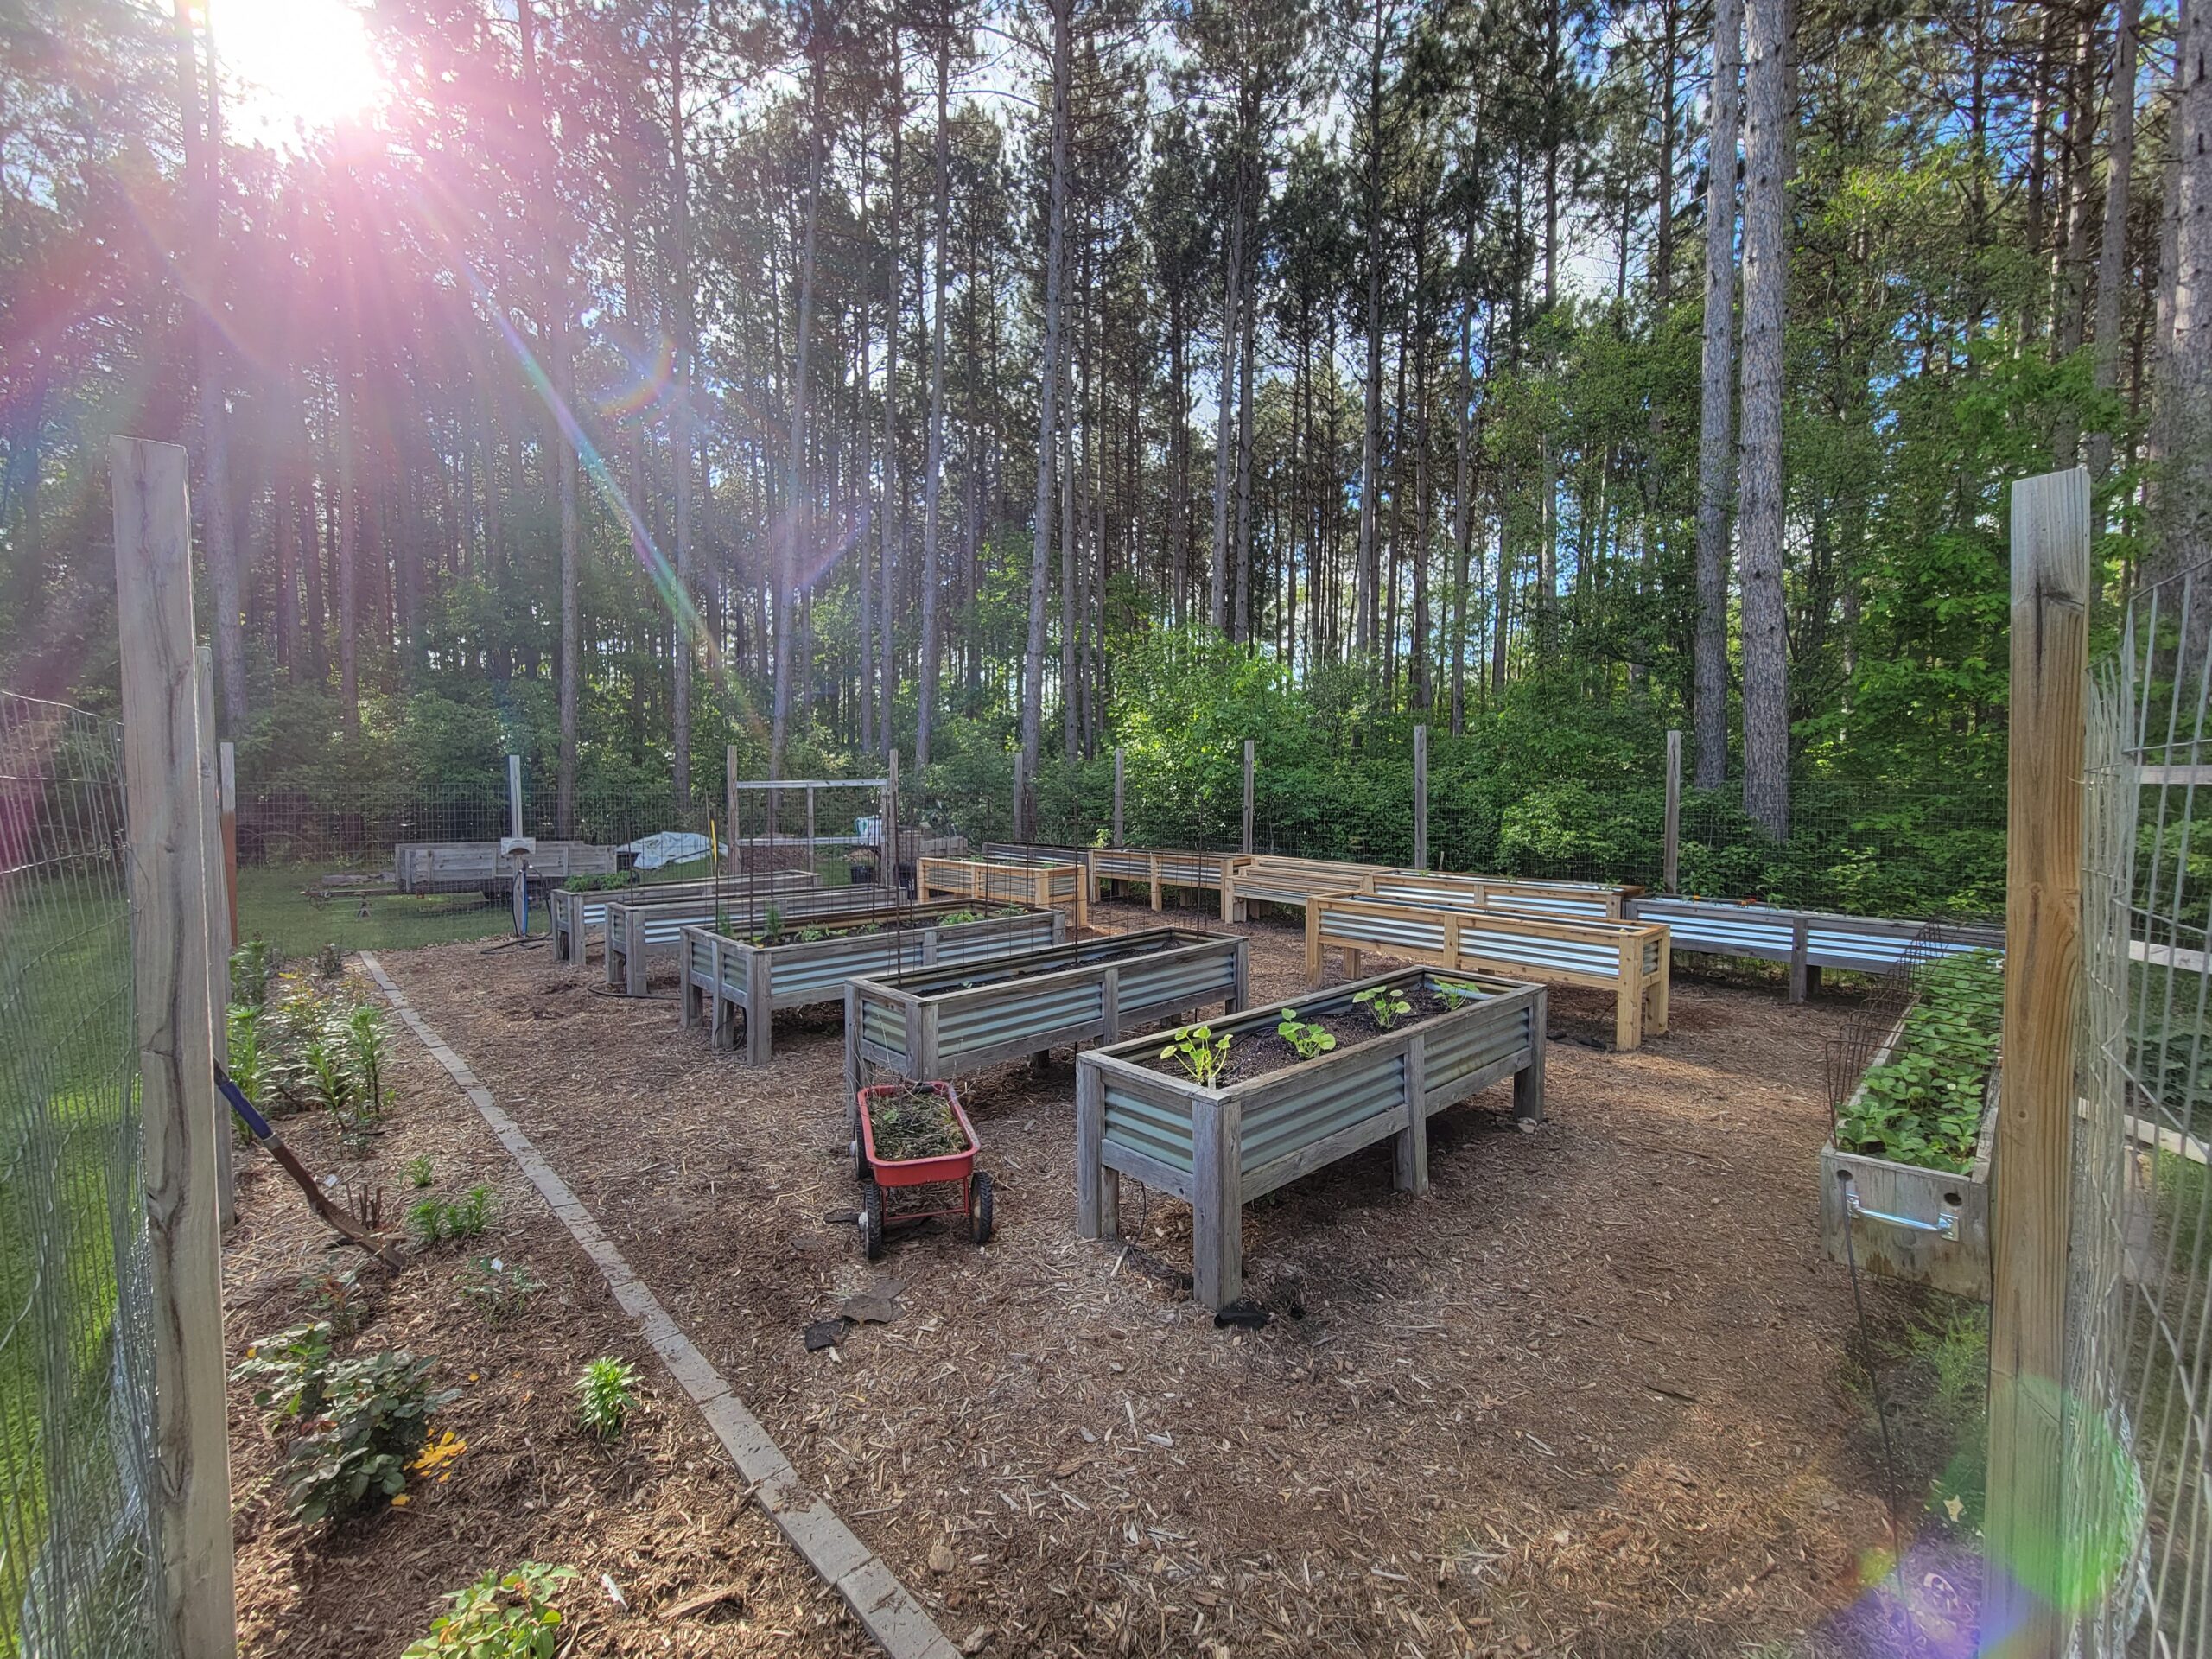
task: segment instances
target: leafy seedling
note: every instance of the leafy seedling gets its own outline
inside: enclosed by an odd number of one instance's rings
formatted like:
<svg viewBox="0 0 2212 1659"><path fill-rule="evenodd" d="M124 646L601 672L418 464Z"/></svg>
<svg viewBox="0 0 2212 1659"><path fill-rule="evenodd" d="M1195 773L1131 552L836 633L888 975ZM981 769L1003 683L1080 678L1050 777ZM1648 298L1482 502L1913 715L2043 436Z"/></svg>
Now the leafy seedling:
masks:
<svg viewBox="0 0 2212 1659"><path fill-rule="evenodd" d="M1217 1038L1207 1025L1178 1028L1171 1043L1160 1051L1160 1059L1174 1059L1192 1079L1201 1087L1213 1088L1224 1070L1231 1042L1231 1034L1224 1032Z"/></svg>
<svg viewBox="0 0 2212 1659"><path fill-rule="evenodd" d="M579 1421L585 1430L601 1440L612 1440L620 1433L628 1413L637 1403L634 1391L640 1379L635 1369L613 1357L603 1357L588 1363L576 1382Z"/></svg>
<svg viewBox="0 0 2212 1659"><path fill-rule="evenodd" d="M1337 1045L1337 1037L1318 1023L1301 1021L1295 1009L1287 1009L1277 1027L1277 1034L1290 1045L1301 1060L1311 1060L1334 1049Z"/></svg>
<svg viewBox="0 0 2212 1659"><path fill-rule="evenodd" d="M1399 1019L1412 1012L1412 1004L1395 987L1385 985L1375 987L1353 995L1353 1002L1366 1008L1380 1030L1389 1032Z"/></svg>

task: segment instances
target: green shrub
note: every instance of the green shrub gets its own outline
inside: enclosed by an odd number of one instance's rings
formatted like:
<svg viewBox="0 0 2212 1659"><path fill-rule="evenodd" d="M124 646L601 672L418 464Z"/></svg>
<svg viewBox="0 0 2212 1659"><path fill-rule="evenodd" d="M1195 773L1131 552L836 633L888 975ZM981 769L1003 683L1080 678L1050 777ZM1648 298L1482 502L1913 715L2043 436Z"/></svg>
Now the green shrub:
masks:
<svg viewBox="0 0 2212 1659"><path fill-rule="evenodd" d="M341 1361L332 1357L330 1322L320 1321L277 1333L254 1344L234 1375L255 1384L254 1400L268 1414L271 1432L293 1425L299 1432L289 1441L278 1477L294 1518L310 1524L342 1517L379 1498L389 1499L404 1490L407 1465L423 1446L432 1414L455 1397L457 1391L433 1391L429 1383L435 1361L393 1349Z"/></svg>
<svg viewBox="0 0 2212 1659"><path fill-rule="evenodd" d="M492 1198L490 1186L480 1183L471 1187L458 1204L435 1198L425 1199L412 1206L407 1214L410 1226L423 1244L430 1245L443 1241L480 1237L487 1230Z"/></svg>
<svg viewBox="0 0 2212 1659"><path fill-rule="evenodd" d="M526 1562L507 1574L488 1573L468 1586L450 1595L451 1610L433 1620L429 1634L408 1646L401 1659L555 1659L563 1616L552 1600L560 1585L578 1576L574 1567Z"/></svg>
<svg viewBox="0 0 2212 1659"><path fill-rule="evenodd" d="M579 1420L585 1430L601 1440L611 1440L620 1433L628 1413L637 1404L634 1391L639 1380L636 1369L613 1357L603 1357L588 1363L577 1380Z"/></svg>
<svg viewBox="0 0 2212 1659"><path fill-rule="evenodd" d="M409 1159L403 1166L403 1172L412 1187L417 1190L428 1188L434 1183L433 1162L426 1154Z"/></svg>

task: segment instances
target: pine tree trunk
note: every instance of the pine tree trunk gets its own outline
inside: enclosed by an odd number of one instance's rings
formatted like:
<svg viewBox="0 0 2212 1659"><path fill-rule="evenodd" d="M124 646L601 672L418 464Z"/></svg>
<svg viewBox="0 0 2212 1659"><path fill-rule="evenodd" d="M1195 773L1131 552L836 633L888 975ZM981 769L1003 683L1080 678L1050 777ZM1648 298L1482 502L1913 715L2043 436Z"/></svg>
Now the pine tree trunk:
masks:
<svg viewBox="0 0 2212 1659"><path fill-rule="evenodd" d="M1224 629L1228 621L1228 563L1232 470L1236 453L1233 422L1236 402L1241 272L1244 228L1241 182L1234 198L1224 274L1210 572L1210 621L1217 631Z"/></svg>
<svg viewBox="0 0 2212 1659"><path fill-rule="evenodd" d="M675 594L672 609L672 790L675 810L682 821L691 805L691 671L697 619L692 602L691 566L693 563L695 435L691 380L697 352L696 302L690 259L690 188L687 149L688 124L684 107L683 22L672 8L670 22L670 154L672 205L672 280L675 289L677 338L675 343Z"/></svg>
<svg viewBox="0 0 2212 1659"><path fill-rule="evenodd" d="M1033 833L1035 781L1041 745L1042 682L1048 573L1052 551L1055 453L1058 431L1058 398L1061 340L1061 283L1065 220L1073 0L1048 0L1052 28L1051 162L1044 283L1045 287L1033 549L1020 717L1024 792L1017 803L1016 838L1027 839Z"/></svg>
<svg viewBox="0 0 2212 1659"><path fill-rule="evenodd" d="M1787 838L1789 827L1789 715L1783 566L1784 497L1782 416L1786 279L1788 124L1794 118L1785 99L1789 32L1789 0L1748 0L1747 32L1740 526L1745 811L1778 842Z"/></svg>
<svg viewBox="0 0 2212 1659"><path fill-rule="evenodd" d="M819 16L811 19L806 47L809 59L810 154L790 393L790 426L783 514L773 538L772 589L773 670L769 771L771 779L783 777L791 705L794 647L792 613L798 560L797 550L807 507L807 403L822 179L824 169L825 123L823 110L826 44L822 39Z"/></svg>
<svg viewBox="0 0 2212 1659"><path fill-rule="evenodd" d="M1727 767L1727 624L1730 503L1734 481L1732 467L1738 81L1742 20L1741 0L1716 0L1706 221L1701 411L1695 578L1697 608L1694 641L1694 787L1711 791L1725 784Z"/></svg>
<svg viewBox="0 0 2212 1659"><path fill-rule="evenodd" d="M924 546L921 577L921 631L915 760L916 772L929 766L939 674L938 609L940 515L946 410L945 362L946 351L947 249L950 229L949 86L951 30L949 20L939 30L937 48L937 122L935 148L935 219L931 387L925 462Z"/></svg>
<svg viewBox="0 0 2212 1659"><path fill-rule="evenodd" d="M2141 0L2120 0L2114 60L2110 85L2110 122L2107 175L2094 307L2094 384L2098 391L2108 393L2117 385L2121 349L2121 315L2127 268L2127 233L2135 137L2135 116ZM2101 479L2111 461L2111 435L2101 431L2091 437L2089 463L2093 474Z"/></svg>
<svg viewBox="0 0 2212 1659"><path fill-rule="evenodd" d="M901 245L903 231L903 134L906 109L899 29L894 22L891 33L893 98L888 186L886 372L882 404L883 442L880 536L882 601L879 614L883 693L882 740L887 753L896 744L894 714L898 681L895 625L899 598L895 588L906 563L905 501L899 463L898 383L899 334L904 289Z"/></svg>

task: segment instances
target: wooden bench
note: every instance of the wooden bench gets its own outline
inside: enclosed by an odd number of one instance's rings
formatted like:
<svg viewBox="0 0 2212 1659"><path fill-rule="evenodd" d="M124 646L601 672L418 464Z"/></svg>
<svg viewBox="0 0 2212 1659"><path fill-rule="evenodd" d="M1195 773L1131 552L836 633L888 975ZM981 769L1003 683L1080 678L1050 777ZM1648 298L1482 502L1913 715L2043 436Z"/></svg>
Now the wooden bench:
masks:
<svg viewBox="0 0 2212 1659"><path fill-rule="evenodd" d="M1317 895L1306 910L1306 966L1309 982L1319 982L1325 950L1341 950L1347 977L1357 978L1363 950L1468 973L1484 970L1516 978L1612 989L1616 996L1616 1046L1623 1051L1638 1048L1645 1033L1662 1033L1667 1029L1669 961L1667 929L1663 925L1557 919L1501 911L1460 911L1389 903L1367 895Z"/></svg>
<svg viewBox="0 0 2212 1659"><path fill-rule="evenodd" d="M1572 919L1620 920L1625 906L1642 888L1598 883L1519 880L1507 878L1452 873L1389 870L1373 876L1364 889L1381 899L1414 905L1438 905L1447 908L1504 910Z"/></svg>
<svg viewBox="0 0 2212 1659"><path fill-rule="evenodd" d="M715 1046L735 1049L741 1022L747 1065L766 1065L772 1056L772 1017L774 1011L842 999L846 984L855 978L893 976L913 969L989 961L1063 943L1066 923L1060 912L1025 910L1014 914L974 918L951 904L906 909L883 919L874 931L767 944L696 926L683 930L679 1005L682 1026L709 1025ZM836 918L814 918L809 926L836 926Z"/></svg>
<svg viewBox="0 0 2212 1659"><path fill-rule="evenodd" d="M1262 855L1242 860L1224 872L1222 918L1228 922L1247 921L1249 903L1259 902L1304 908L1313 896L1361 892L1373 877L1389 873L1384 866Z"/></svg>
<svg viewBox="0 0 2212 1659"><path fill-rule="evenodd" d="M607 905L678 900L709 896L744 899L761 894L818 887L819 875L810 868L747 871L745 874L721 878L658 883L649 882L594 890L553 889L549 895L551 920L551 962L556 965L585 961L590 938L602 928ZM896 902L887 891L878 902Z"/></svg>
<svg viewBox="0 0 2212 1659"><path fill-rule="evenodd" d="M1777 962L1789 968L1789 1000L1801 1002L1816 986L1822 968L1880 975L1916 957L2003 948L2003 928L1942 925L1939 937L1927 938L1930 925L1918 921L1853 916L1694 899L1637 897L1626 908L1630 919L1664 924L1669 930L1672 950Z"/></svg>
<svg viewBox="0 0 2212 1659"><path fill-rule="evenodd" d="M979 904L1014 903L1042 909L1065 908L1070 913L1071 926L1080 931L1087 924L1087 906L1084 872L1075 862L998 863L986 861L924 858L917 865L916 899L924 903L940 894L972 899Z"/></svg>
<svg viewBox="0 0 2212 1659"><path fill-rule="evenodd" d="M1163 888L1178 887L1226 893L1232 871L1247 861L1247 855L1184 850L1159 850L1135 849L1093 849L1086 856L1090 901L1097 903L1105 883L1147 887L1151 910L1161 911ZM1222 919L1230 920L1224 895Z"/></svg>

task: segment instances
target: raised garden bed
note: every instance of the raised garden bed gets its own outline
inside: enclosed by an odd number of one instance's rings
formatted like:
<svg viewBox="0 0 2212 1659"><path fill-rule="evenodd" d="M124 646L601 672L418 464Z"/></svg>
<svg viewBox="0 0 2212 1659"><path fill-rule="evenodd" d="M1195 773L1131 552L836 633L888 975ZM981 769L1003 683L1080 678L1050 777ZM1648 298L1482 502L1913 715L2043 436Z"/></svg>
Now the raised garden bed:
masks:
<svg viewBox="0 0 2212 1659"><path fill-rule="evenodd" d="M1643 890L1639 887L1596 883L1521 880L1470 874L1388 870L1371 878L1366 890L1380 899L1461 910L1479 909L1510 911L1561 919L1620 920L1626 903Z"/></svg>
<svg viewBox="0 0 2212 1659"><path fill-rule="evenodd" d="M939 895L969 899L980 904L1015 903L1042 908L1061 907L1068 910L1072 925L1080 931L1088 919L1083 868L1077 863L1044 861L1014 863L924 857L918 865L916 898L925 901Z"/></svg>
<svg viewBox="0 0 2212 1659"><path fill-rule="evenodd" d="M747 899L763 893L817 888L820 876L811 868L749 871L741 875L660 883L641 881L601 886L597 878L554 889L549 894L551 924L551 961L556 963L584 961L592 936L602 928L609 905L696 899L702 896Z"/></svg>
<svg viewBox="0 0 2212 1659"><path fill-rule="evenodd" d="M1164 928L1085 940L973 963L908 972L894 977L853 979L846 988L844 1098L850 1108L867 1065L906 1078L944 1078L1061 1046L1116 1038L1129 1026L1172 1019L1217 1003L1230 1012L1243 1006L1247 992L1249 944L1242 936Z"/></svg>
<svg viewBox="0 0 2212 1659"><path fill-rule="evenodd" d="M1624 913L1630 919L1666 924L1670 931L1670 950L1781 963L1789 969L1789 996L1793 1002L1805 1000L1824 968L1875 975L1894 970L1912 957L1936 953L1961 954L1974 949L2002 949L2002 928L1945 926L1941 942L1928 942L1929 924L1922 921L1859 917L1709 899L1638 896L1628 902Z"/></svg>
<svg viewBox="0 0 2212 1659"><path fill-rule="evenodd" d="M1249 905L1256 902L1303 909L1314 896L1362 893L1373 877L1388 874L1387 866L1262 855L1242 860L1224 871L1222 904L1224 920L1243 922L1249 918Z"/></svg>
<svg viewBox="0 0 2212 1659"><path fill-rule="evenodd" d="M1193 1271L1197 1300L1217 1312L1242 1294L1241 1214L1243 1204L1383 1139L1395 1141L1395 1182L1400 1190L1421 1192L1428 1185L1427 1122L1431 1115L1513 1076L1516 1116L1533 1120L1542 1116L1547 993L1541 986L1415 968L1232 1016L1209 1027L1211 1039L1230 1038L1224 1072L1210 1087L1163 1065L1159 1036L1090 1050L1077 1056L1077 1230L1084 1237L1112 1236L1118 1230L1119 1177L1125 1173L1189 1202L1193 1212ZM1277 1029L1288 1010L1337 1035L1337 1047L1302 1060ZM1413 1005L1389 1030L1381 1030L1356 999L1378 991ZM1252 1074L1237 1075L1240 1046Z"/></svg>
<svg viewBox="0 0 2212 1659"><path fill-rule="evenodd" d="M735 938L703 926L684 929L679 1007L683 1026L709 1025L716 1046L736 1049L741 1022L747 1065L767 1065L772 1055L772 1011L843 998L846 983L856 977L893 976L911 970L986 960L1062 943L1066 920L1058 912L1021 909L1009 914L982 916L957 901L908 908L883 918L842 925L830 918L801 918L799 932L822 931L815 939L788 937L772 944L756 938Z"/></svg>
<svg viewBox="0 0 2212 1659"><path fill-rule="evenodd" d="M1249 861L1248 855L1117 848L1091 849L1086 860L1093 903L1107 883L1119 881L1126 887L1147 887L1152 910L1161 911L1163 887L1180 887L1226 893L1234 870ZM1224 899L1223 920L1230 920Z"/></svg>
<svg viewBox="0 0 2212 1659"><path fill-rule="evenodd" d="M828 918L890 919L914 909L891 888L864 884L859 887L789 889L768 893L749 893L741 886L727 887L719 898L712 894L681 900L642 899L609 905L606 924L605 982L627 995L645 995L649 961L658 952L674 953L681 944L683 928L717 925L738 936L756 931L766 924L772 909L787 928Z"/></svg>
<svg viewBox="0 0 2212 1659"><path fill-rule="evenodd" d="M1831 1141L1821 1150L1823 1246L1831 1258L1876 1274L1986 1300L1989 1292L1989 1174L1998 1107L2003 988L2001 957L1982 949L1937 960L1916 970L1914 995L1848 1099L1837 1111Z"/></svg>

